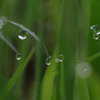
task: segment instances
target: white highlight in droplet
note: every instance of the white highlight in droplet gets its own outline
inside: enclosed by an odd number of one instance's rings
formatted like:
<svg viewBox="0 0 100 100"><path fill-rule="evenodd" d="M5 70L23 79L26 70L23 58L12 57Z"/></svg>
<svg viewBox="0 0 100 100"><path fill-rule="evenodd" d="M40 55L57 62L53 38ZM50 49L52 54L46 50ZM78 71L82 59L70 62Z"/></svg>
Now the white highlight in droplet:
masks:
<svg viewBox="0 0 100 100"><path fill-rule="evenodd" d="M0 29L2 29L3 25L3 23L1 19L0 21Z"/></svg>

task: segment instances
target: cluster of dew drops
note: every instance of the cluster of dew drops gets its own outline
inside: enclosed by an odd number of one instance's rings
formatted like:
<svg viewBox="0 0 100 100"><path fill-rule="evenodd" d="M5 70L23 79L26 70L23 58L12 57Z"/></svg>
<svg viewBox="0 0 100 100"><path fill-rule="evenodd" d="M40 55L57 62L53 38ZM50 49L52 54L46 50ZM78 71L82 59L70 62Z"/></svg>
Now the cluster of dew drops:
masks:
<svg viewBox="0 0 100 100"><path fill-rule="evenodd" d="M92 25L90 28L93 34L93 38L96 40L99 40L100 42L100 27L97 25Z"/></svg>
<svg viewBox="0 0 100 100"><path fill-rule="evenodd" d="M63 62L64 58L63 53L62 55L61 53L55 61L56 63L61 62ZM51 56L50 56L48 57L47 57L45 62L47 66L48 65L51 65Z"/></svg>
<svg viewBox="0 0 100 100"><path fill-rule="evenodd" d="M22 40L26 39L27 37L28 32L22 29L19 31L19 33L18 38ZM63 53L62 55L61 53L55 61L57 63L58 62L62 62L64 59ZM46 65L51 65L51 56L48 56L45 61ZM21 60L21 55L22 54L18 53L16 55L16 60ZM0 21L0 29L2 29L3 25L3 23L1 19Z"/></svg>

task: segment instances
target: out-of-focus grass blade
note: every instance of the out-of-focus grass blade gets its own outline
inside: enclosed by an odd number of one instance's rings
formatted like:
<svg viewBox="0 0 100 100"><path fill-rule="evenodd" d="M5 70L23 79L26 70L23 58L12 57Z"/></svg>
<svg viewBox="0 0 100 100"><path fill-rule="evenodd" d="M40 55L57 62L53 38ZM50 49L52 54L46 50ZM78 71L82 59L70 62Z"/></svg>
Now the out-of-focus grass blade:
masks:
<svg viewBox="0 0 100 100"><path fill-rule="evenodd" d="M51 100L56 100L56 88L54 88Z"/></svg>
<svg viewBox="0 0 100 100"><path fill-rule="evenodd" d="M48 67L44 76L43 79L41 87L41 96L40 94L41 98L40 96L41 100L51 100L53 92L54 84L54 82L57 72L55 59L57 58L57 49L55 49L54 53L51 60L51 65L49 66Z"/></svg>
<svg viewBox="0 0 100 100"><path fill-rule="evenodd" d="M6 100L18 100L16 96L14 94L12 90L7 96L5 99ZM0 94L2 92L6 84L6 83L2 77L0 75ZM2 100L2 99L1 98L1 100Z"/></svg>
<svg viewBox="0 0 100 100"><path fill-rule="evenodd" d="M11 49L12 47L12 51L13 50L17 53L19 53L19 51L18 51L10 40L2 30L0 28L0 38L6 42L10 47Z"/></svg>
<svg viewBox="0 0 100 100"><path fill-rule="evenodd" d="M19 67L12 77L8 82L1 94L0 96L0 100L4 100L4 99L11 89L15 81L22 72L26 66L26 65L32 56L34 52L34 49L32 49L25 61L20 67L19 65Z"/></svg>
<svg viewBox="0 0 100 100"><path fill-rule="evenodd" d="M74 83L75 77L75 63L76 49L77 33L77 9L76 0L63 0L62 11L62 15L61 24L59 38L59 54L63 54L65 59L64 58L63 64L64 62L64 92L65 100L72 100L73 98ZM56 95L60 96L60 91L56 91L59 93ZM60 100L60 97L57 99ZM58 74L60 73L59 71ZM60 87L56 87L58 88ZM57 89L59 90L61 89Z"/></svg>
<svg viewBox="0 0 100 100"><path fill-rule="evenodd" d="M97 77L97 73L93 73L87 80L88 90L89 88L89 93L91 96L91 98L89 99L94 100L100 100L100 80L98 75Z"/></svg>
<svg viewBox="0 0 100 100"><path fill-rule="evenodd" d="M79 94L79 100L90 100L87 86L86 81L85 79L81 78L78 76L77 77L78 88Z"/></svg>
<svg viewBox="0 0 100 100"><path fill-rule="evenodd" d="M60 76L61 74L60 79L60 90L61 100L65 100L65 96L64 93L65 95L64 90L64 69L63 62L61 62L61 72Z"/></svg>
<svg viewBox="0 0 100 100"><path fill-rule="evenodd" d="M88 63L94 60L98 57L100 56L100 52L86 59L85 62L89 62Z"/></svg>

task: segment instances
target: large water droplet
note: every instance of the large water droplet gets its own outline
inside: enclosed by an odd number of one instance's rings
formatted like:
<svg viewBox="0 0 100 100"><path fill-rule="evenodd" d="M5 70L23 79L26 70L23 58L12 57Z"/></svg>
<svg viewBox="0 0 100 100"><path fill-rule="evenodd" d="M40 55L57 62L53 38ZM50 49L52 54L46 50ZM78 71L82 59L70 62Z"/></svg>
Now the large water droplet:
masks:
<svg viewBox="0 0 100 100"><path fill-rule="evenodd" d="M45 65L50 65L51 63L51 56L47 57L45 63L47 64Z"/></svg>
<svg viewBox="0 0 100 100"><path fill-rule="evenodd" d="M91 30L94 34L100 31L100 29L98 25L94 25L90 27L91 29Z"/></svg>
<svg viewBox="0 0 100 100"><path fill-rule="evenodd" d="M87 63L86 62L82 62L76 65L76 72L79 77L83 78L87 78L91 75L92 71L92 70L91 66Z"/></svg>
<svg viewBox="0 0 100 100"><path fill-rule="evenodd" d="M63 54L60 54L58 60L59 58L59 62L61 62L65 59L64 58Z"/></svg>
<svg viewBox="0 0 100 100"><path fill-rule="evenodd" d="M20 60L21 58L21 54L19 53L17 54L16 55L16 60Z"/></svg>
<svg viewBox="0 0 100 100"><path fill-rule="evenodd" d="M19 37L18 35L19 39L23 40L27 38L27 32L25 30L21 29L19 32Z"/></svg>
<svg viewBox="0 0 100 100"><path fill-rule="evenodd" d="M3 25L3 23L1 19L0 21L0 29L2 29Z"/></svg>
<svg viewBox="0 0 100 100"><path fill-rule="evenodd" d="M100 40L100 32L93 34L93 38L96 40Z"/></svg>

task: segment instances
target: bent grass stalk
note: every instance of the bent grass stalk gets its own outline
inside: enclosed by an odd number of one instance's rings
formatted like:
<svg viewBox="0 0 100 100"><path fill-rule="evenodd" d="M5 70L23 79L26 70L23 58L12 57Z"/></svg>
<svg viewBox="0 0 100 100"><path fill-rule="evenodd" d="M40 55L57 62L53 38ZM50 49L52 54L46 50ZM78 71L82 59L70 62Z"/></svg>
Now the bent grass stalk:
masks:
<svg viewBox="0 0 100 100"><path fill-rule="evenodd" d="M12 49L18 54L21 54L19 52L10 40L4 32L4 31L0 29L0 38L7 43L10 47Z"/></svg>
<svg viewBox="0 0 100 100"><path fill-rule="evenodd" d="M35 33L29 30L29 29L22 25L18 23L8 20L4 20L2 21L6 21L12 24L17 26L26 31L38 41L41 41ZM47 56L49 56L48 50L47 49L45 45L43 44L44 49Z"/></svg>
<svg viewBox="0 0 100 100"><path fill-rule="evenodd" d="M7 94L8 94L12 87L15 81L25 68L25 67L29 61L33 54L34 53L34 49L32 49L25 61L20 67L19 65L19 67L16 71L14 75L12 77L8 82L1 94L0 96L0 100L4 100Z"/></svg>

